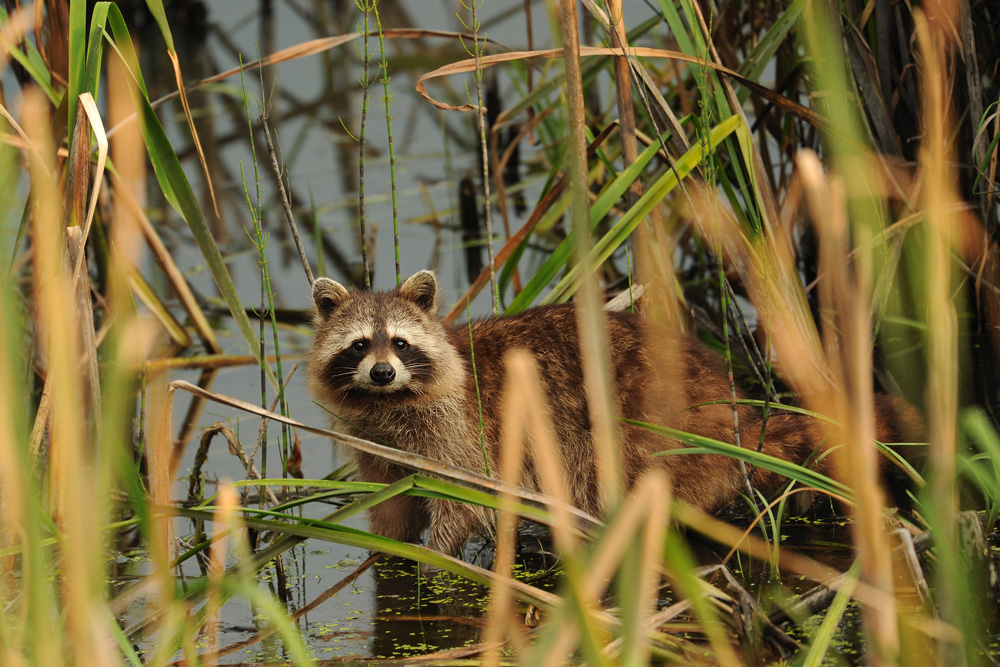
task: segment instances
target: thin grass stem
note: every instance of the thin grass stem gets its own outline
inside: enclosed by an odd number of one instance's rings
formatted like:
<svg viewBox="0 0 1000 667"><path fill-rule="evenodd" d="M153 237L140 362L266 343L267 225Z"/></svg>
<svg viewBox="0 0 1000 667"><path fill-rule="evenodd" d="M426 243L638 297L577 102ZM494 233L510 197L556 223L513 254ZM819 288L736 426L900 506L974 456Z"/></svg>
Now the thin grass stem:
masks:
<svg viewBox="0 0 1000 667"><path fill-rule="evenodd" d="M362 259L363 282L366 289L371 289L371 274L368 253L368 236L366 230L365 174L366 128L370 97L370 89L373 84L369 72L370 63L369 42L369 21L376 0L355 0L355 5L363 14L363 23L359 30L363 36L362 65L362 74L359 82L362 89L362 97L360 127L358 136L359 150L359 214L360 240Z"/></svg>
<svg viewBox="0 0 1000 667"><path fill-rule="evenodd" d="M378 32L380 55L378 79L383 83L383 97L386 121L390 171L390 184L392 205L393 227L393 236L395 267L396 284L400 285L402 281L401 272L399 234L399 221L397 197L396 159L392 127L392 116L390 112L390 103L394 96L389 94L389 85L391 78L388 73L389 64L385 52L385 42L381 19L378 9L378 0L372 0L372 7Z"/></svg>
<svg viewBox="0 0 1000 667"><path fill-rule="evenodd" d="M471 25L466 24L464 19L460 19L465 27L472 32L473 42L473 50L465 49L475 58L475 71L474 76L477 100L475 111L476 111L482 161L482 179L484 191L484 209L486 229L491 300L494 315L499 314L499 293L495 273L492 222L492 206L488 150L486 134L486 109L483 103L482 82L483 73L482 58L485 40L481 43L479 37L479 32L482 26L478 18L478 8L485 0L478 2L474 0L460 0L462 6L471 12Z"/></svg>

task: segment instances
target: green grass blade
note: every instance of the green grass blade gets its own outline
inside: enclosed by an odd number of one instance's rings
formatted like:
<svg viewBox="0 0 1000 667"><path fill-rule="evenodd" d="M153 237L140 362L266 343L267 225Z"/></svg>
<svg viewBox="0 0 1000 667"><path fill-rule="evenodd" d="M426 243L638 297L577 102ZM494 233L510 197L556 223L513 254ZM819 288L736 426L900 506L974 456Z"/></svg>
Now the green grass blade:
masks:
<svg viewBox="0 0 1000 667"><path fill-rule="evenodd" d="M859 564L856 560L846 574L847 578L836 594L820 626L815 635L807 653L802 662L802 667L820 667L823 663L834 637L837 628L850 600L859 578Z"/></svg>
<svg viewBox="0 0 1000 667"><path fill-rule="evenodd" d="M921 474L901 455L892 447L874 439L874 443L881 453L886 457L920 487L924 486L926 482ZM774 410L807 416L833 425L837 424L836 420L820 413L796 406L790 405L767 403L770 410ZM765 408L765 401L754 399L738 399L735 404L761 408ZM732 405L732 400L718 400L691 406L687 409L692 409L706 405ZM924 443L893 443L910 448L924 446Z"/></svg>
<svg viewBox="0 0 1000 667"><path fill-rule="evenodd" d="M501 509L500 499L495 495L481 491L467 488L459 484L423 475L416 475L416 483L418 488L433 492L444 498L450 498L464 502L473 503L497 510ZM554 517L547 511L520 501L516 500L511 509L522 517L541 523L551 525Z"/></svg>
<svg viewBox="0 0 1000 667"><path fill-rule="evenodd" d="M316 539L380 552L428 564L483 585L490 584L490 573L480 568L421 546L400 542L352 528L338 525L322 526L294 524L249 516L245 516L242 520L248 527L296 537ZM208 521L213 521L214 514L207 511L172 507L171 511L181 516ZM550 599L540 591L533 595L529 590L528 595L533 603L546 606L550 605ZM524 593L527 587L518 587L518 593Z"/></svg>
<svg viewBox="0 0 1000 667"><path fill-rule="evenodd" d="M464 486L460 483L448 481L416 473L389 485L365 482L349 482L325 480L285 479L244 480L233 483L234 487L261 486L297 486L329 489L347 494L352 493L370 493L353 512L342 514L351 504L330 515L326 520L334 524L388 498L404 492L417 496L439 498L475 504L494 509L500 509L500 501L494 494ZM519 515L540 523L551 524L553 516L543 509L517 500L513 508ZM272 515L293 520L299 520L297 516L272 513ZM208 504L202 504L197 509L212 509ZM280 506L275 509L286 509L291 503Z"/></svg>
<svg viewBox="0 0 1000 667"><path fill-rule="evenodd" d="M981 492L989 501L988 518L991 523L1000 511L1000 439L988 416L979 409L970 409L963 414L961 421L962 429L983 453L969 457L960 455L959 462L962 470L979 488Z"/></svg>
<svg viewBox="0 0 1000 667"><path fill-rule="evenodd" d="M711 587L695 575L697 564L686 542L675 530L671 529L667 533L664 541L663 560L667 576L672 580L680 595L690 600L692 604L692 610L698 618L712 648L716 664L736 665L740 663L733 654L732 649L725 632L726 625L717 612L709 594Z"/></svg>
<svg viewBox="0 0 1000 667"><path fill-rule="evenodd" d="M116 51L122 57L126 69L138 86L130 89L139 120L142 135L160 187L168 201L188 225L224 300L227 304L235 322L254 357L260 362L260 352L257 335L253 330L242 302L184 171L147 97L127 27L118 8L111 4L107 17L112 29ZM272 386L277 386L277 380L272 369L265 364L265 369Z"/></svg>
<svg viewBox="0 0 1000 667"><path fill-rule="evenodd" d="M674 0L659 0L662 15L669 27L674 38L676 39L679 50L687 54L704 56L706 50L700 39L698 41L698 47L696 47L686 28L683 20L677 10ZM700 31L695 33L700 36Z"/></svg>
<svg viewBox="0 0 1000 667"><path fill-rule="evenodd" d="M68 35L69 39L68 50L68 127L73 128L76 121L76 109L79 95L85 91L86 67L87 27L87 0L70 0Z"/></svg>
<svg viewBox="0 0 1000 667"><path fill-rule="evenodd" d="M656 455L660 456L700 454L722 454L774 472L808 486L849 499L853 499L853 492L849 487L818 472L752 449L743 448L716 440L671 428L629 419L621 419L626 423L643 428L662 436L678 441L690 447L663 451Z"/></svg>
<svg viewBox="0 0 1000 667"><path fill-rule="evenodd" d="M669 171L644 193L637 203L623 215L607 234L594 245L585 263L572 267L552 291L543 299L542 303L556 303L568 300L583 280L585 269L594 270L607 260L611 255L652 211L678 184L678 176L683 178L700 164L705 157L703 147L699 141L676 162L675 169ZM710 152L741 125L741 117L731 116L713 128L710 134Z"/></svg>
<svg viewBox="0 0 1000 667"><path fill-rule="evenodd" d="M56 92L52 85L51 74L37 49L30 40L25 40L23 45L27 53L23 52L12 43L0 36L0 44L8 55L20 64L36 83L45 93L54 106L58 107L62 98L62 92ZM0 28L5 30L9 22L9 15L4 9L0 7Z"/></svg>
<svg viewBox="0 0 1000 667"><path fill-rule="evenodd" d="M336 511L330 515L329 520L334 523L338 523L358 514L381 502L387 500L413 488L414 484L414 476L410 475L386 486L382 489L370 494L366 497L360 498Z"/></svg>
<svg viewBox="0 0 1000 667"><path fill-rule="evenodd" d="M97 94L102 66L104 46L104 34L110 2L97 2L94 6L90 21L90 32L87 44L86 63L84 75L83 90L91 93L97 100Z"/></svg>
<svg viewBox="0 0 1000 667"><path fill-rule="evenodd" d="M294 665L315 665L313 661L298 626L288 618L287 612L284 608L267 589L260 587L254 579L237 574L233 576L226 576L223 582L224 592L230 596L240 594L248 598L257 609L258 613L263 612L266 622L274 626L274 630L281 637Z"/></svg>
<svg viewBox="0 0 1000 667"><path fill-rule="evenodd" d="M572 234L564 239L513 301L504 313L509 315L522 311L531 305L542 291L551 281L561 268L565 266L572 254L574 245ZM591 207L591 227L594 228L620 199L632 183L636 181L659 149L659 143L654 143L648 147L637 157L636 161L625 170L604 190ZM568 203L568 193L563 199Z"/></svg>
<svg viewBox="0 0 1000 667"><path fill-rule="evenodd" d="M142 667L143 664L128 638L116 619L112 615L109 610L105 610L105 619L104 624L110 631L119 649L132 667Z"/></svg>
<svg viewBox="0 0 1000 667"><path fill-rule="evenodd" d="M158 26L166 44L168 51L173 52L175 51L172 35L169 25L166 19L164 8L161 0L147 0L146 3Z"/></svg>
<svg viewBox="0 0 1000 667"><path fill-rule="evenodd" d="M265 478L263 479L237 480L231 483L236 488L264 486L289 487L287 488L304 487L341 491L346 494L364 492L374 492L385 486L377 483L338 480L320 479L276 478Z"/></svg>
<svg viewBox="0 0 1000 667"><path fill-rule="evenodd" d="M985 413L978 409L966 411L961 420L962 427L972 438L995 465L1000 466L1000 439L989 418Z"/></svg>
<svg viewBox="0 0 1000 667"><path fill-rule="evenodd" d="M764 71L790 30L797 22L805 6L805 0L795 0L774 22L753 49L737 70L741 75L753 81L757 81ZM736 93L741 103L745 103L751 91L744 86Z"/></svg>
<svg viewBox="0 0 1000 667"><path fill-rule="evenodd" d="M560 68L558 74L537 85L532 91L522 97L503 113L503 118L512 118L525 111L532 108L548 106L550 96L556 96L565 84L565 77ZM589 84L594 77L612 61L612 56L588 59L584 66L583 78L585 86ZM661 22L660 17L654 16L649 18L634 28L628 31L628 43L632 43Z"/></svg>

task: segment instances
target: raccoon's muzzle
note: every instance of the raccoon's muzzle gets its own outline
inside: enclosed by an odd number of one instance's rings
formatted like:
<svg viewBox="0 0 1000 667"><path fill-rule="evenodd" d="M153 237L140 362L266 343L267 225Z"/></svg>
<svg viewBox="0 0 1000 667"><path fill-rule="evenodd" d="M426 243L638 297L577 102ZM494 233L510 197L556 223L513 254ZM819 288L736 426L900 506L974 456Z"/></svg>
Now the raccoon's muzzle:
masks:
<svg viewBox="0 0 1000 667"><path fill-rule="evenodd" d="M383 362L378 362L372 366L369 374L373 383L380 386L384 386L392 382L396 374L395 369L389 363Z"/></svg>

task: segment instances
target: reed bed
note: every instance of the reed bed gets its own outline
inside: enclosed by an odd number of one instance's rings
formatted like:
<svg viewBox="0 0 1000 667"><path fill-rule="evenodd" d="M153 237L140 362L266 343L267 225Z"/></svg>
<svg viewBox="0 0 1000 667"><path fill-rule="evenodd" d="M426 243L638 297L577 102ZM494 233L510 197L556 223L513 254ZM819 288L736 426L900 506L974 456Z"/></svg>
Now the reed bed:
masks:
<svg viewBox="0 0 1000 667"><path fill-rule="evenodd" d="M273 50L237 68L190 80L164 3L146 0L156 37L141 48L166 53L174 92L152 99L150 66L135 48L135 30L118 4L55 1L0 11L0 36L9 72L2 78L0 349L0 663L5 665L220 664L249 646L273 665L322 663L302 618L361 578L382 553L432 566L442 573L413 585L451 591L460 577L484 587L485 619L471 646L416 651L427 664L950 664L993 664L998 658L1000 467L998 420L1000 329L997 178L1000 81L995 64L1000 15L989 3L948 0L919 7L904 3L648 3L643 21L628 26L622 2L548 2L553 48L537 48L531 3L457 2L460 31L399 23L406 3L359 0L345 32ZM421 104L438 112L449 135L467 140L478 184L466 207L473 230L464 256L489 248L445 318L460 322L483 287L500 315L573 299L579 304L585 383L609 515L594 518L571 506L535 366L527 354L510 360L502 470L517 469L528 442L543 474L541 494L521 488L516 477L496 479L299 421L284 394L296 371L280 348L281 328L304 313L278 313L271 237L293 233L305 276L328 263L365 288L377 268L371 196L391 196L396 284L414 263L399 236L409 213L396 177L406 157L394 136L390 100L409 91L393 75L408 42L443 44L444 64L408 63ZM623 490L601 312L613 292L647 318L694 333L726 359L730 375L761 398L743 402L764 412L794 411L832 422L833 477L763 454L755 441L731 445L653 424L641 424L699 452L731 456L744 466L747 493L724 519L703 514L673 498L668 474L658 470ZM280 62L337 57L357 47L359 116L340 120L346 134L357 137L357 235L347 251L330 246L313 205L296 203L280 140L272 144L268 71ZM247 146L264 135L284 205L271 222L261 195L273 186L255 159L239 168L260 294L240 294L220 231L213 147L200 140L199 90L243 80L237 117ZM366 509L404 493L483 505L498 516L491 568L368 533L348 525ZM843 566L783 541L797 497L819 495L850 524L851 544ZM311 601L289 598L293 550L306 541L371 550L372 556ZM302 469L300 439L310 433L414 469L414 474L390 486L353 481L348 468ZM875 443L874 393L906 396L926 418L926 443ZM519 573L518 530L525 520L548 526L559 564L555 587ZM162 238L164 210L184 223L220 298L212 309ZM382 83L391 183L367 183L369 93ZM189 417L206 409L229 420L201 433L186 497L178 491L179 467L192 432L176 433L175 402L190 396ZM217 367L250 362L260 368L260 403L254 404L209 389ZM201 482L212 441L220 434L246 474L207 496ZM888 456L910 480L909 509L890 508L879 459ZM512 50L490 37L491 16L524 16L527 50ZM219 631L234 603L253 609L255 632L225 645ZM765 497L752 486L756 468L778 471L790 481L778 497ZM280 474L268 471L268 423L281 425ZM129 581L112 575L112 563L140 553L142 572ZM172 375L181 366L203 371L199 384ZM729 556L705 563L705 544ZM245 83L259 70L261 99ZM736 575L764 566L765 581ZM163 112L175 96L181 102L176 119ZM185 564L198 563L200 577L185 578ZM185 170L177 135L193 157ZM296 216L314 233L299 238Z"/></svg>

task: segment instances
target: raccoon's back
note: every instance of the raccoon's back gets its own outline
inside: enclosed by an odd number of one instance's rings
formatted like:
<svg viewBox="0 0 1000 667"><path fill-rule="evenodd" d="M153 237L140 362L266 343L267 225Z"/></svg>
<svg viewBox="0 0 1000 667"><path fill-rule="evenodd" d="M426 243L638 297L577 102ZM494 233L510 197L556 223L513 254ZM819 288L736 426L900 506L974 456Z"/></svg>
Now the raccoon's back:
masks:
<svg viewBox="0 0 1000 667"><path fill-rule="evenodd" d="M498 442L504 381L504 360L507 353L515 349L525 349L536 361L540 380L548 401L548 408L560 436L589 432L590 422L586 399L578 329L574 307L568 304L532 308L514 316L480 320L472 322L472 342L470 346L469 326L458 326L449 332L453 344L475 374L483 408L484 429L492 442ZM643 343L639 319L632 315L616 313L608 316L608 358L614 379L616 398L631 392L629 385L634 383L635 400L642 398L642 378L648 378L649 361Z"/></svg>
<svg viewBox="0 0 1000 667"><path fill-rule="evenodd" d="M691 406L729 398L729 388L723 363L695 339L675 331L649 324L634 314L617 312L605 314L605 350L611 376L615 416L709 432L714 437L722 428L706 427L705 421L715 421L715 416L731 424L731 409L710 407L686 410ZM515 316L480 320L472 322L472 343L470 348L468 324L449 330L452 343L478 379L485 429L490 442L499 442L505 354L514 349L526 349L535 360L557 433L562 439L590 431L590 426L575 309L571 304L531 308ZM470 396L476 396L470 372Z"/></svg>

